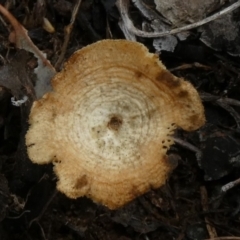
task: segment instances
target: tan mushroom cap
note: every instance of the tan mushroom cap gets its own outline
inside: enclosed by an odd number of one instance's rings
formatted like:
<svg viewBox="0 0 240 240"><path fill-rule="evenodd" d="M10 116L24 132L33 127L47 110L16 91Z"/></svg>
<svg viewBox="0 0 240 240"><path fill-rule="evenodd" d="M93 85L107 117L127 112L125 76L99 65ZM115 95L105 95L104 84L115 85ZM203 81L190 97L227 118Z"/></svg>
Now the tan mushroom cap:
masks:
<svg viewBox="0 0 240 240"><path fill-rule="evenodd" d="M63 70L55 76L52 82L54 90L33 104L29 120L30 128L26 136L26 142L30 159L35 163L42 164L53 162L55 172L58 177L57 189L71 198L86 196L113 209L123 205L152 188L157 188L164 184L172 166L167 160L166 152L173 143L172 134L177 125L187 131L195 130L204 124L205 120L203 107L197 92L190 83L174 76L167 70L158 59L157 55L151 54L142 44L123 40L104 40L83 48L75 53L67 62Z"/></svg>

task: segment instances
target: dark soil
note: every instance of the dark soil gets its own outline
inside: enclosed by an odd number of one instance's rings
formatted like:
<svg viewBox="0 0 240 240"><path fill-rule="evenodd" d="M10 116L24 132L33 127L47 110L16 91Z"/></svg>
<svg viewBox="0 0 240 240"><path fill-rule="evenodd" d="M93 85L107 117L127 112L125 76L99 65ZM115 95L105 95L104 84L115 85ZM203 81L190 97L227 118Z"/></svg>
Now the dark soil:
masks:
<svg viewBox="0 0 240 240"><path fill-rule="evenodd" d="M33 71L38 61L29 53L17 49L9 42L8 37L11 27L6 20L7 26L0 22L0 75L5 78L7 88L0 88L0 240L44 240L82 239L91 240L164 240L168 239L187 240L201 240L216 236L240 237L240 185L236 186L227 191L222 191L222 186L240 177L240 58L228 56L226 52L215 52L202 44L195 33L186 41L180 42L173 53L163 52L160 59L175 74L191 81L198 90L204 102L207 122L200 130L190 133L179 130L176 135L179 140L169 152L173 158L178 159L178 164L164 187L149 192L118 210L112 211L85 198L72 200L55 190L56 178L50 165L39 166L32 163L27 156L24 137L28 127L28 117L31 101L17 108L10 103L12 95L21 97L26 93L32 100L32 90L27 83L32 81ZM38 1L46 4L36 6L35 1L20 1L0 0L1 5L7 4L11 12L28 30L29 35L38 48L45 52L53 65L57 62L64 39L64 27L69 24L73 1L57 0ZM64 59L66 60L75 50L99 40L111 37L115 39L125 38L118 25L119 14L113 0L83 0L74 26ZM57 31L49 33L42 28L42 16L47 17ZM131 10L136 16L136 26L141 26L142 17L132 5ZM152 39L137 39L143 43L153 52Z"/></svg>

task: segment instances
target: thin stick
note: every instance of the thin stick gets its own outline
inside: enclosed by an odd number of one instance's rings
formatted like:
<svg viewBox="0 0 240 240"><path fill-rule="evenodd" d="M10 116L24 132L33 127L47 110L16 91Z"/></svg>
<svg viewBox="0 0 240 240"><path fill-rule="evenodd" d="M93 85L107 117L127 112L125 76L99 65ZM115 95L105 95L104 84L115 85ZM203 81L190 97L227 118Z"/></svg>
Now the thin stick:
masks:
<svg viewBox="0 0 240 240"><path fill-rule="evenodd" d="M210 94L209 93L201 92L200 95L202 101L217 101L221 103L224 103L229 105L236 106L240 107L240 101L235 99L225 97L221 97ZM171 71L172 71L176 69L171 69Z"/></svg>
<svg viewBox="0 0 240 240"><path fill-rule="evenodd" d="M41 231L42 236L44 240L47 240L44 230L39 222L36 222L38 225Z"/></svg>
<svg viewBox="0 0 240 240"><path fill-rule="evenodd" d="M209 210L208 200L208 196L207 191L205 186L201 186L200 188L200 192L202 208L204 212L208 212ZM204 217L205 221L207 230L210 237L210 239L215 238L217 237L217 233L215 227L211 225L211 224L208 217L206 216Z"/></svg>
<svg viewBox="0 0 240 240"><path fill-rule="evenodd" d="M169 69L170 72L181 70L183 70L193 68L200 68L206 70L210 70L211 68L211 67L201 64L197 62L195 62L191 64L183 64L177 67Z"/></svg>
<svg viewBox="0 0 240 240"><path fill-rule="evenodd" d="M196 153L196 154L201 155L201 150L199 149L195 146L190 143L179 138L173 137L175 143L176 143L189 150Z"/></svg>
<svg viewBox="0 0 240 240"><path fill-rule="evenodd" d="M239 108L240 104L240 101L235 99L227 98L223 98L218 100L221 101L233 106L238 106Z"/></svg>
<svg viewBox="0 0 240 240"><path fill-rule="evenodd" d="M240 184L240 178L236 180L228 183L222 186L221 190L223 191L221 192L225 192L224 193L236 186Z"/></svg>
<svg viewBox="0 0 240 240"><path fill-rule="evenodd" d="M32 53L39 59L41 60L43 64L53 71L55 71L52 65L51 64L45 57L42 53L36 46L29 37L27 33L27 31L17 20L9 11L0 4L0 13L8 19L14 30L15 31L10 34L9 39L10 41L15 43L18 48L23 49Z"/></svg>
<svg viewBox="0 0 240 240"><path fill-rule="evenodd" d="M196 28L212 21L215 20L220 17L233 11L239 7L240 7L240 0L239 0L228 7L202 20L182 27L176 28L172 30L161 32L145 32L140 30L135 27L128 14L128 10L129 0L119 0L116 2L116 6L117 6L122 17L122 19L127 29L136 35L140 37L151 38L155 38L160 37L177 34L181 32L187 31L191 29Z"/></svg>
<svg viewBox="0 0 240 240"><path fill-rule="evenodd" d="M232 107L227 104L226 102L222 101L222 99L220 99L216 101L217 104L224 109L229 112L229 113L234 119L237 125L237 128L240 129L240 116L238 112Z"/></svg>
<svg viewBox="0 0 240 240"><path fill-rule="evenodd" d="M64 30L65 33L64 42L61 49L61 53L55 65L55 67L58 71L60 68L64 58L67 48L70 38L74 23L75 23L76 17L77 14L82 0L77 0L76 5L74 7L69 25L66 26Z"/></svg>
<svg viewBox="0 0 240 240"><path fill-rule="evenodd" d="M31 220L28 226L30 227L34 222L35 222L39 223L38 222L44 214L52 201L57 194L58 192L59 191L55 190L54 191L50 197L47 202L43 207L43 208L40 213L37 217Z"/></svg>

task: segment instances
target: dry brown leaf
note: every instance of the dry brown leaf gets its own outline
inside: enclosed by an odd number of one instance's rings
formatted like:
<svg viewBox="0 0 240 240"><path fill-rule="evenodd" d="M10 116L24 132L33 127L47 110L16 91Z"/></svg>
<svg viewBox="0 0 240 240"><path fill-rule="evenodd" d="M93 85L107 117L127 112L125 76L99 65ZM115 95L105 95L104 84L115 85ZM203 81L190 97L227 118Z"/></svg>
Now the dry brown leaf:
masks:
<svg viewBox="0 0 240 240"><path fill-rule="evenodd" d="M37 80L35 88L35 92L38 99L39 98L43 96L43 94L51 90L51 85L50 81L51 79L55 74L56 73L54 68L51 64L45 57L44 55L31 40L28 35L26 30L9 11L0 4L0 13L2 13L8 20L11 24L14 30L10 33L9 40L16 45L17 48L23 49L34 54L34 55L38 60L38 66L35 70L35 74L37 75Z"/></svg>

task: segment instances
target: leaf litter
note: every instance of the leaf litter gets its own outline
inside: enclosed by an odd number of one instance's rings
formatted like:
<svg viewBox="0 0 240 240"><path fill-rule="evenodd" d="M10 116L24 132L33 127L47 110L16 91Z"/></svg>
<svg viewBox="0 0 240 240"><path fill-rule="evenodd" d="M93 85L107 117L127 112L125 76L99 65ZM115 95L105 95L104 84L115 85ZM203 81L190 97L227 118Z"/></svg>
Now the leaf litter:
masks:
<svg viewBox="0 0 240 240"><path fill-rule="evenodd" d="M84 198L70 200L55 191L55 178L50 167L32 165L27 157L24 138L28 125L28 115L31 102L50 89L50 79L56 72L44 55L37 49L42 49L47 53L53 64L57 62L64 37L64 27L69 24L74 3L64 0L54 1L53 5L47 1L42 5L40 0L36 2L42 7L40 12L51 21L56 31L55 33L45 33L39 19L34 23L34 18L29 18L32 22L29 29L29 35L39 34L33 47L24 25L23 15L30 16L35 4L4 1L19 22L14 20L9 41L6 33L8 24L0 24L0 35L4 42L13 41L20 50L15 51L10 44L0 46L0 52L2 61L0 69L0 83L2 87L0 93L0 207L1 211L0 238L6 240L31 238L30 239L126 239L151 239L187 239L236 239L240 237L239 224L240 209L239 186L239 155L239 107L240 71L239 58L227 55L228 48L216 48L217 52L203 45L197 33L192 30L186 40L178 40L173 52L160 49L161 58L169 69L174 69L174 74L187 79L193 83L200 93L204 104L208 124L198 131L191 133L178 131L176 135L176 144L168 151L178 160L178 164L167 184L160 189L151 191L119 210L111 211ZM121 17L113 0L107 1L82 1L66 50L64 59L74 51L90 43L95 39L104 38L111 35L115 38L125 38L117 23ZM137 26L149 26L153 28L135 5L131 1L129 13ZM162 38L147 39L134 35L134 39L143 43L153 52L154 43ZM11 96L15 101L24 100L25 95L29 99L18 108L11 105ZM153 1L149 0L145 3L155 12ZM239 25L239 19L234 15L234 19ZM37 75L33 72L39 64Z"/></svg>

